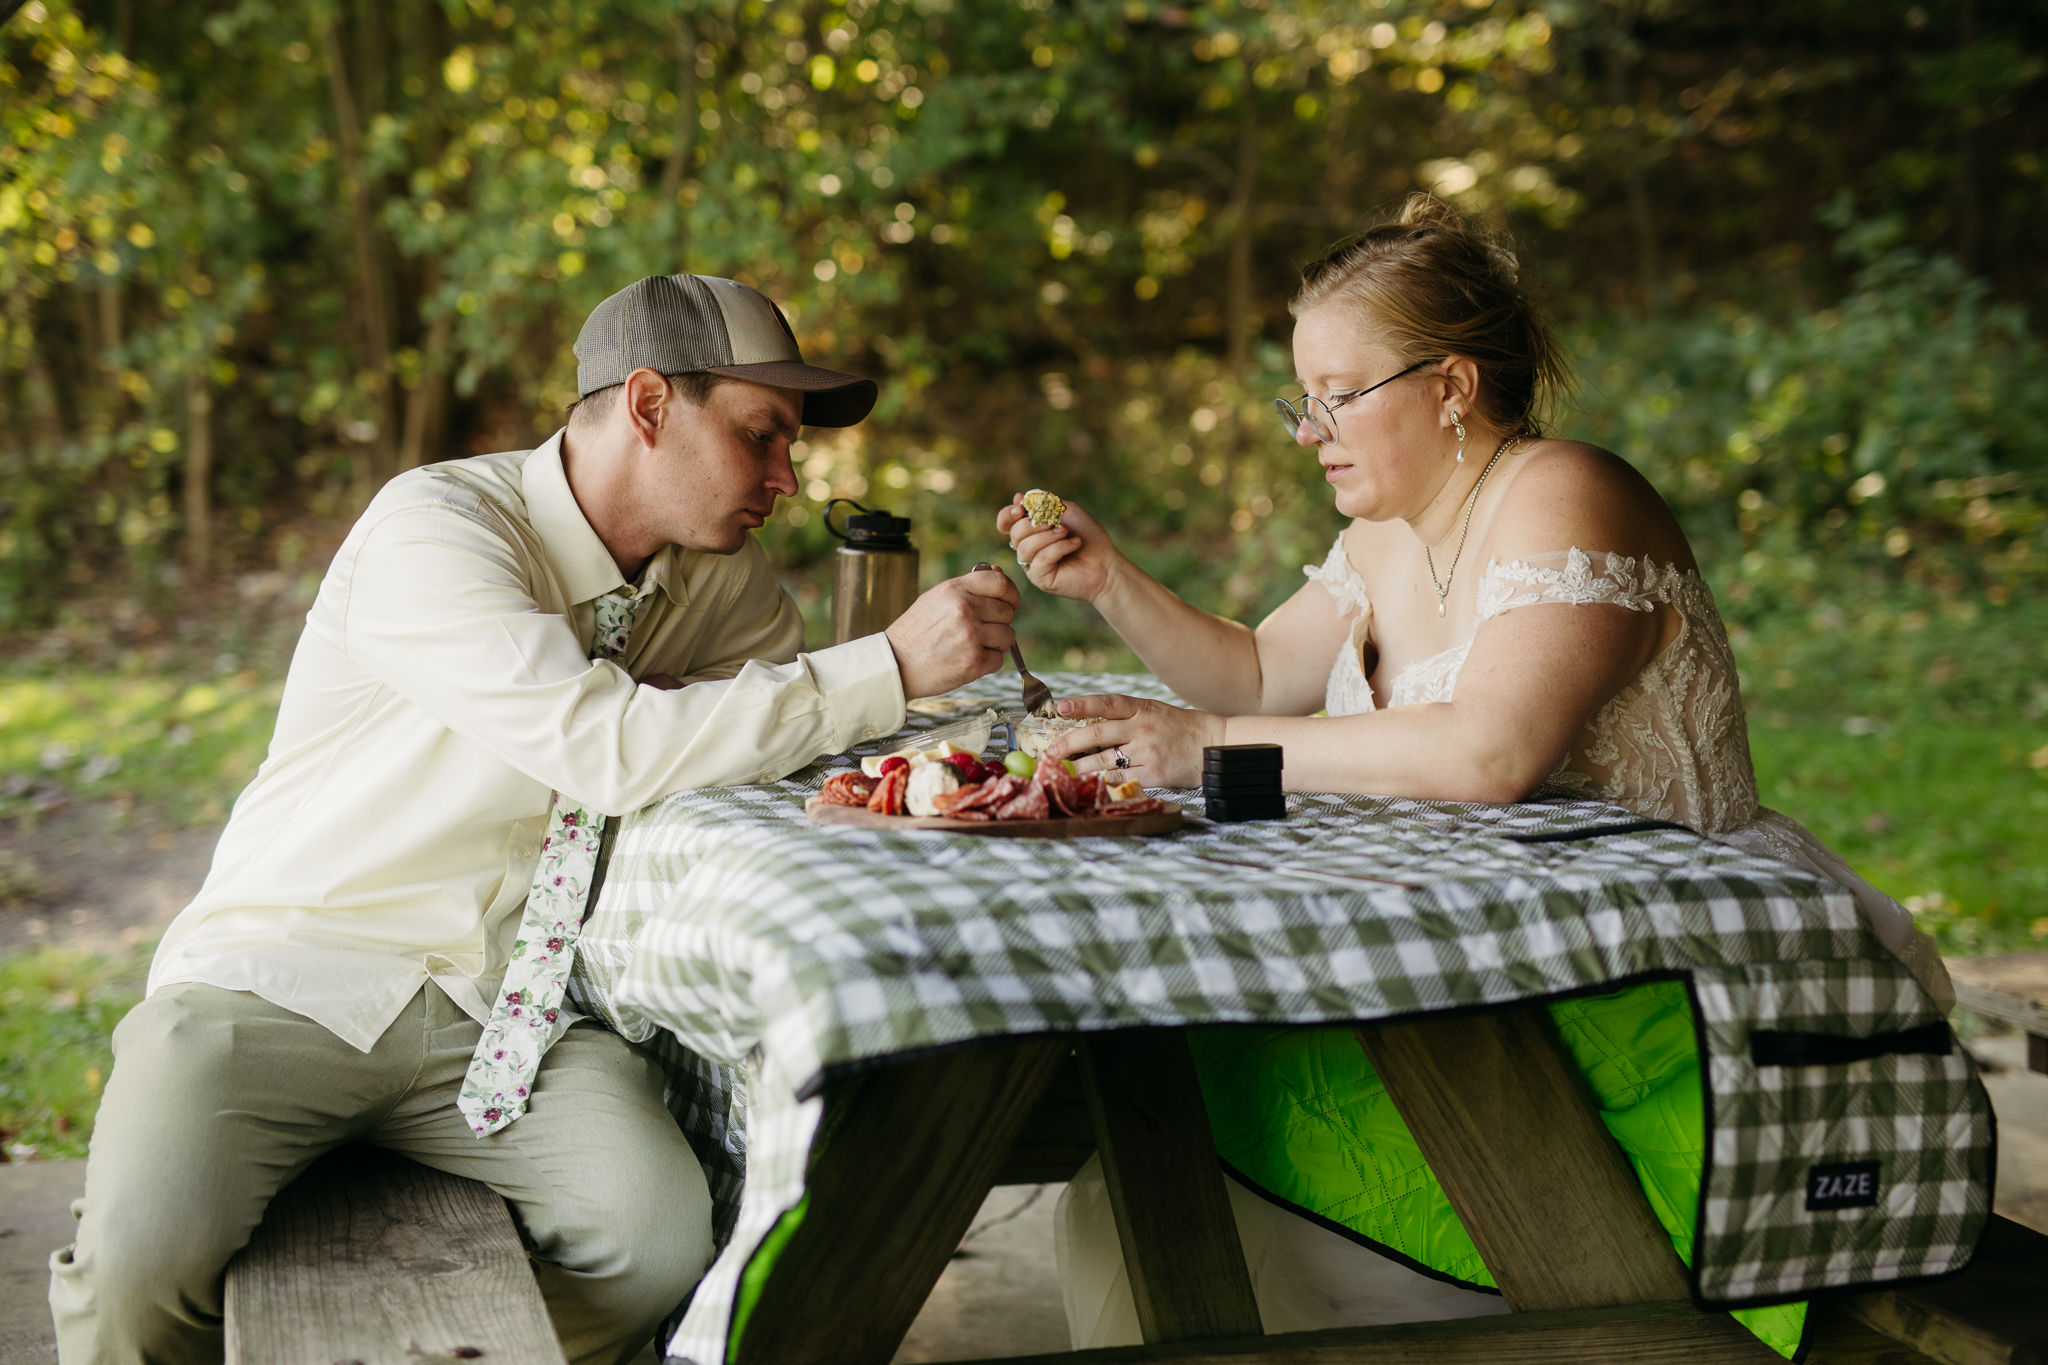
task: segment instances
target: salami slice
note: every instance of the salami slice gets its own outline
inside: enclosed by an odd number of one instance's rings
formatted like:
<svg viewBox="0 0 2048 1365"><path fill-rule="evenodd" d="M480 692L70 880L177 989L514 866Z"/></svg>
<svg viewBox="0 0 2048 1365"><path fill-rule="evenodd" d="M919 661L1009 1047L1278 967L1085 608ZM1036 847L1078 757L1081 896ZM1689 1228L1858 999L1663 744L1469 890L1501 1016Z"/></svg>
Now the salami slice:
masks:
<svg viewBox="0 0 2048 1365"><path fill-rule="evenodd" d="M991 790L993 783L965 784L951 792L940 794L934 798L934 805L941 815L955 815L964 810L984 809L996 796Z"/></svg>
<svg viewBox="0 0 2048 1365"><path fill-rule="evenodd" d="M1069 816L1084 816L1093 813L1101 798L1101 784L1099 776L1091 773L1077 777L1062 773L1055 776L1049 785L1053 809L1059 813Z"/></svg>
<svg viewBox="0 0 2048 1365"><path fill-rule="evenodd" d="M1078 789L1074 814L1080 815L1092 813L1106 801L1103 778L1100 773L1092 772L1077 777Z"/></svg>
<svg viewBox="0 0 2048 1365"><path fill-rule="evenodd" d="M1108 802L1100 806L1094 813L1101 816L1114 817L1130 817L1160 812L1166 808L1167 802L1160 798L1145 797L1129 800Z"/></svg>
<svg viewBox="0 0 2048 1365"><path fill-rule="evenodd" d="M865 806L872 793L876 781L857 771L837 773L825 781L820 794L821 800L830 804L850 806Z"/></svg>
<svg viewBox="0 0 2048 1365"><path fill-rule="evenodd" d="M1042 820L1050 817L1050 804L1045 787L1034 784L1025 785L1019 794L995 809L994 814L997 820Z"/></svg>
<svg viewBox="0 0 2048 1365"><path fill-rule="evenodd" d="M964 808L972 810L992 810L1011 799L1023 789L1024 783L1012 776L1005 776L994 780L981 784L976 799L966 804Z"/></svg>
<svg viewBox="0 0 2048 1365"><path fill-rule="evenodd" d="M868 810L885 815L903 815L905 792L907 787L909 772L906 767L894 770L880 780L869 797L866 805Z"/></svg>

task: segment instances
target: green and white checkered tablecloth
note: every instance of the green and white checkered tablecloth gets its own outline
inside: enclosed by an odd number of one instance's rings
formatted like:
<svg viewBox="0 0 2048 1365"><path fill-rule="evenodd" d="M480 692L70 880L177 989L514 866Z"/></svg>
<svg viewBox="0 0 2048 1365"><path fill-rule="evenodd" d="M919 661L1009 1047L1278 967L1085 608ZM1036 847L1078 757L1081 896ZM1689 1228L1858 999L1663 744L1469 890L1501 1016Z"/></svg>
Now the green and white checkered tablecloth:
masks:
<svg viewBox="0 0 2048 1365"><path fill-rule="evenodd" d="M1540 998L1666 976L1689 982L1701 1033L1710 1139L1694 1268L1702 1301L1734 1305L1799 1297L1819 1288L1940 1274L1967 1261L1989 1213L1990 1106L1965 1054L1892 1053L1834 1065L1757 1065L1749 1043L1757 1029L1862 1039L1941 1024L1941 1013L1865 928L1847 892L1799 870L1678 829L1533 844L1514 838L1632 821L1631 812L1583 800L1504 806L1291 794L1287 822L1189 826L1163 838L1039 841L812 826L801 806L841 758L774 785L686 792L625 820L578 957L577 1003L629 1036L665 1047L683 1070L671 1101L711 1175L723 1250L700 1286L668 1352L707 1365L722 1360L741 1271L761 1239L800 1198L824 1080L836 1067L971 1038L1150 1025L1325 1024ZM1877 1209L1807 1210L1811 1167L1881 1159L1884 1197ZM1149 676L1049 675L1058 696L1110 690L1173 699ZM999 674L956 695L1010 705L1015 677ZM1168 793L1199 815L1199 793Z"/></svg>

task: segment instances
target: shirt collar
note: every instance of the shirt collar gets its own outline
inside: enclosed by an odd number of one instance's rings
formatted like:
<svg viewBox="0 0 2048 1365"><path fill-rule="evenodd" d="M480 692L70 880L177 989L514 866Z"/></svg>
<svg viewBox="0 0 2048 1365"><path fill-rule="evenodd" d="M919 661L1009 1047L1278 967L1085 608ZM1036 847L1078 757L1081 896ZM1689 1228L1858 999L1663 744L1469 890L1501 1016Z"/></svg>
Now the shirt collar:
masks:
<svg viewBox="0 0 2048 1365"><path fill-rule="evenodd" d="M568 482L562 459L563 431L559 431L530 453L523 467L522 484L530 524L539 535L546 560L562 584L569 601L580 605L627 585L611 555L584 515ZM679 565L680 547L669 545L658 551L643 571L636 597L658 588L679 605L682 591Z"/></svg>

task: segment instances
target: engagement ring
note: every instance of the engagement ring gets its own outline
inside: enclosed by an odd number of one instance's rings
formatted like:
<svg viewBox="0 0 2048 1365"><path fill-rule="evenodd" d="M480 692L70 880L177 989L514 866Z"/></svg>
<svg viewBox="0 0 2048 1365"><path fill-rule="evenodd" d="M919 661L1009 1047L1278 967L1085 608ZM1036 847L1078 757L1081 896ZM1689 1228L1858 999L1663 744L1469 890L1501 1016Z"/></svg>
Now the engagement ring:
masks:
<svg viewBox="0 0 2048 1365"><path fill-rule="evenodd" d="M1119 769L1130 767L1130 761L1121 746L1115 746L1114 751L1115 756L1114 766Z"/></svg>

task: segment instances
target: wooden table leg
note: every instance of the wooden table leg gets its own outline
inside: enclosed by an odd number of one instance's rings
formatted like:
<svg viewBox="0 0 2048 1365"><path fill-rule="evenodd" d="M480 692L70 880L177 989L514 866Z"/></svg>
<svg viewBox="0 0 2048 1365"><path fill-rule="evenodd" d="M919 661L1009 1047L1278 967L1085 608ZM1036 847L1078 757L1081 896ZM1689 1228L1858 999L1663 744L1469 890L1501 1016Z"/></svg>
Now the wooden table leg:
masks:
<svg viewBox="0 0 2048 1365"><path fill-rule="evenodd" d="M808 1178L808 1211L776 1262L738 1344L734 1365L887 1365L962 1239L1025 1119L1072 1043L1065 1039L1037 1038L965 1047L861 1074L828 1090L826 1115Z"/></svg>
<svg viewBox="0 0 2048 1365"><path fill-rule="evenodd" d="M1602 1307L1687 1298L1687 1274L1645 1198L1632 1167L1595 1112L1581 1078L1561 1049L1543 1005L1525 1005L1445 1018L1418 1017L1358 1027L1359 1039L1500 1289L1517 1311Z"/></svg>
<svg viewBox="0 0 2048 1365"><path fill-rule="evenodd" d="M1084 1083L1142 1334L1147 1343L1257 1335L1262 1326L1185 1033L1178 1029L1145 1029L1090 1035L1078 1045Z"/></svg>

